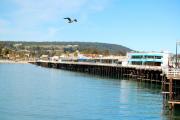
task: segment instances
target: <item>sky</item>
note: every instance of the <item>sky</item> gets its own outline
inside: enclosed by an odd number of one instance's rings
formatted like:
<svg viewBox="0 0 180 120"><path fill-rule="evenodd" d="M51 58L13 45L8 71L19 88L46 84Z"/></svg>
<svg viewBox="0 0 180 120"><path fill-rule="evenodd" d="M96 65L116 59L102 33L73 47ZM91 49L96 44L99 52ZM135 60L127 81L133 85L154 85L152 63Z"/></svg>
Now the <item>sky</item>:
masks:
<svg viewBox="0 0 180 120"><path fill-rule="evenodd" d="M160 51L164 50L166 51L175 52L176 45L176 41L180 41L180 0L0 0L0 40L21 41L70 41L93 42L99 42L117 44L125 46L130 48L134 50L145 51ZM65 17L77 18L78 22L69 24L67 21L63 19ZM180 52L180 45L178 49Z"/></svg>

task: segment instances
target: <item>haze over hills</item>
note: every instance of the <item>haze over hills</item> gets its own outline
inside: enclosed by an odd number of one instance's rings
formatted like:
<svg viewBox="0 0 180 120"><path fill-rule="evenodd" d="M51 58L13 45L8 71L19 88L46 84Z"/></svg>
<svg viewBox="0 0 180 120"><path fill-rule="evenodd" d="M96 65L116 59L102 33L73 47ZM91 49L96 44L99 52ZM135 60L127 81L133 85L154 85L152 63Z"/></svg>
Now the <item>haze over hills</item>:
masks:
<svg viewBox="0 0 180 120"><path fill-rule="evenodd" d="M43 51L48 50L59 50L63 52L67 52L65 51L71 52L75 52L73 51L78 50L83 53L101 54L111 54L120 55L124 55L128 52L133 50L129 48L121 45L105 43L91 42L33 42L15 41L0 41L1 48L2 47L7 47L5 48L16 49L17 51L17 48L23 50L23 49L31 51L36 50L36 51L39 50Z"/></svg>

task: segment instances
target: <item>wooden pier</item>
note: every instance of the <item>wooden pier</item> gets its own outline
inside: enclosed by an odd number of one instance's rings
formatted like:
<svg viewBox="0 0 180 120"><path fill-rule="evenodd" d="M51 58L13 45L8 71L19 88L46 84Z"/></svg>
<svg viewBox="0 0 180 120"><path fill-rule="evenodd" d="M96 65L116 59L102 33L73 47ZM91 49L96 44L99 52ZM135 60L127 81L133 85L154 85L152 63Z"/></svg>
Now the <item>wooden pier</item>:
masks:
<svg viewBox="0 0 180 120"><path fill-rule="evenodd" d="M169 104L169 108L172 109L173 109L175 105L180 104L180 71L168 71L168 73L166 75L163 71L161 67L157 67L153 66L152 67L148 66L124 66L116 64L110 64L82 62L56 62L44 61L40 61L38 62L30 62L32 63L41 66L45 67L52 68L67 70L71 71L87 73L89 74L102 76L111 78L122 79L129 79L146 82L159 84L162 85L163 103L164 104Z"/></svg>
<svg viewBox="0 0 180 120"><path fill-rule="evenodd" d="M150 67L146 66L146 67L127 66L123 66L115 64L111 64L95 63L76 62L35 62L32 64L34 64L45 67L52 68L67 70L72 71L87 73L89 74L96 75L113 78L122 79L135 79L139 81L143 81L152 82L161 83L162 79L162 69L161 69L158 67Z"/></svg>
<svg viewBox="0 0 180 120"><path fill-rule="evenodd" d="M176 105L180 105L180 70L176 69L171 69L173 70L169 70L167 74L167 78L163 83L163 89L164 93L163 94L164 98L166 98L166 102L167 101L169 105L169 109L173 110L175 106Z"/></svg>

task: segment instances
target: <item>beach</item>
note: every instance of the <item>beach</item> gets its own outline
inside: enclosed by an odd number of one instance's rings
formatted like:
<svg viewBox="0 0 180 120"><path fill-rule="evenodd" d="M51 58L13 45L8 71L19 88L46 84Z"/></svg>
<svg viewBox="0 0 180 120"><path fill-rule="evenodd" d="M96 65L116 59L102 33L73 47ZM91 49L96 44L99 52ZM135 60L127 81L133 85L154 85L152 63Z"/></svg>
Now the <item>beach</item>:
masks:
<svg viewBox="0 0 180 120"><path fill-rule="evenodd" d="M3 63L16 64L26 64L30 62L28 61L19 61L7 60L0 60L0 64Z"/></svg>

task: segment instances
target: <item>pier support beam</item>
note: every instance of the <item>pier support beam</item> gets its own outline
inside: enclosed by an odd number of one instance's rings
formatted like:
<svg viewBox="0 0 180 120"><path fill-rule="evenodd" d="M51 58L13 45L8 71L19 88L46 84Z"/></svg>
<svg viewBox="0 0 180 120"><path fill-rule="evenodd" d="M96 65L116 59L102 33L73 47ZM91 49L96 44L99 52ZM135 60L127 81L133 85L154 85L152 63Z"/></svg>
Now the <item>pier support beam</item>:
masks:
<svg viewBox="0 0 180 120"><path fill-rule="evenodd" d="M169 100L172 101L173 101L173 80L172 76L169 80ZM171 111L174 107L174 103L169 102L169 108Z"/></svg>

